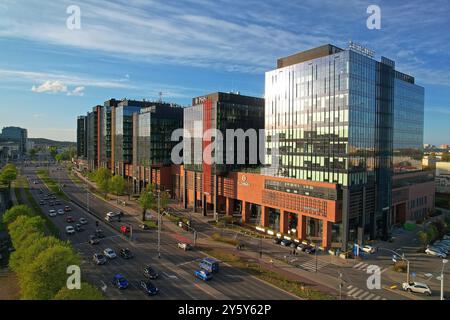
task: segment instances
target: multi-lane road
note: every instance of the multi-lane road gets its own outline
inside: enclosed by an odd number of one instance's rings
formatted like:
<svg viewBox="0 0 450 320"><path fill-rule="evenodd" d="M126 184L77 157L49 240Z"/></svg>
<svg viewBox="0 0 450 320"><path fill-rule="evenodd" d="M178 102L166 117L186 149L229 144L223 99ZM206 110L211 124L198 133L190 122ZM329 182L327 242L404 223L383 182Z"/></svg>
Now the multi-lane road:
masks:
<svg viewBox="0 0 450 320"><path fill-rule="evenodd" d="M68 177L65 171L60 171L55 167L49 167L50 172L54 175L59 175L60 183L65 185L64 191L71 201L62 201L61 206L51 207L47 203L41 207L46 214L52 209L60 209L67 205L73 208L71 212L51 218L59 230L62 239L69 240L80 253L83 261L81 268L84 279L104 290L106 297L113 299L153 299L176 300L213 300L217 299L226 300L291 300L296 298L290 294L253 277L246 273L226 265L221 265L221 271L209 282L203 282L194 277L194 271L198 269L199 261L205 257L201 252L194 251L184 251L177 248L177 236L163 227L161 235L160 259L158 256L157 235L155 231L145 231L138 228L139 222L132 217L125 215L120 224L130 225L133 229L133 241L123 236L118 231L119 223L108 224L103 221L106 213L118 209L90 194L84 189L73 183ZM152 266L160 275L159 279L152 281L161 291L157 296L149 298L139 287L139 281L144 280L143 269L148 265ZM105 248L112 248L117 254L121 248L129 248L135 257L129 260L125 260L120 257L108 261L106 265L98 266L91 260L94 253L102 253ZM43 196L38 191L44 189L43 195L50 192L36 174L37 167L24 167L22 174L28 178L33 196L39 202ZM81 218L88 219L88 224L84 226L84 231L71 235L65 233L66 226L71 225L65 221L70 214L77 221ZM130 288L121 291L113 287L111 282L115 274L122 274L130 283ZM97 245L91 245L87 242L96 229L96 221L104 232L105 238ZM34 181L40 182L35 186Z"/></svg>

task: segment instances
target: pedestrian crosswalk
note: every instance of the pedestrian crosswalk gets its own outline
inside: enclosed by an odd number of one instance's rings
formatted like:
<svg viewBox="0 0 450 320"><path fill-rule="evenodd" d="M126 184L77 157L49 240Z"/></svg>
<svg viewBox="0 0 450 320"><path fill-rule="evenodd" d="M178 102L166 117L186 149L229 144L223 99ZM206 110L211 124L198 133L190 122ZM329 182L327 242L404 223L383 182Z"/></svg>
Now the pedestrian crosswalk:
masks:
<svg viewBox="0 0 450 320"><path fill-rule="evenodd" d="M318 259L316 263L316 261L317 260L313 259L300 265L301 268L305 270L314 272L317 270L319 270L329 265L330 264L329 262L325 262Z"/></svg>
<svg viewBox="0 0 450 320"><path fill-rule="evenodd" d="M365 262L361 262L359 263L354 266L353 265L353 269L364 271L366 271L370 265L371 264L363 263ZM383 268L385 269L381 269L381 274L382 274L388 270L390 268L388 267Z"/></svg>
<svg viewBox="0 0 450 320"><path fill-rule="evenodd" d="M347 296L358 300L388 300L385 298L383 298L376 294L366 290L361 289L350 284L347 288Z"/></svg>

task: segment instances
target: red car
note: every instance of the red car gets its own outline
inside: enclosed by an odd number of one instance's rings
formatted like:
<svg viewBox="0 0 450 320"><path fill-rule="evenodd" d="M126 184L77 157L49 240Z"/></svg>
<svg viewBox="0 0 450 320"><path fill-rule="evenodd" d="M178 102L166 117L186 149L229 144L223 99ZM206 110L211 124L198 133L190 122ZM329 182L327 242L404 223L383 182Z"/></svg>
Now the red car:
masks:
<svg viewBox="0 0 450 320"><path fill-rule="evenodd" d="M73 210L68 206L67 205L64 209L65 212L69 212Z"/></svg>
<svg viewBox="0 0 450 320"><path fill-rule="evenodd" d="M66 218L66 222L69 223L73 223L76 221L72 218L74 217L69 216Z"/></svg>
<svg viewBox="0 0 450 320"><path fill-rule="evenodd" d="M131 232L130 227L125 226L121 226L121 227L120 229L123 234L129 234Z"/></svg>

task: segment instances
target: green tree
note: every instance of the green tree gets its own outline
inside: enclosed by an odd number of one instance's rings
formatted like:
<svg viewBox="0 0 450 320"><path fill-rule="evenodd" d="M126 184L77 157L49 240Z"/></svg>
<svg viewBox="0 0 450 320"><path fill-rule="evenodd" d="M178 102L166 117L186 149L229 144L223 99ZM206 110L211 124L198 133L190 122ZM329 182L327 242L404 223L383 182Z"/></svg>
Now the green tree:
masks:
<svg viewBox="0 0 450 320"><path fill-rule="evenodd" d="M425 246L429 243L428 240L428 235L427 233L423 231L419 231L418 234L417 233L419 239L423 246Z"/></svg>
<svg viewBox="0 0 450 320"><path fill-rule="evenodd" d="M35 160L37 159L37 151L34 147L33 149L29 150L28 154L29 154L30 159L34 161Z"/></svg>
<svg viewBox="0 0 450 320"><path fill-rule="evenodd" d="M446 162L450 162L450 153L448 152L446 153L445 153L441 156L441 160Z"/></svg>
<svg viewBox="0 0 450 320"><path fill-rule="evenodd" d="M56 295L53 300L75 300L79 301L96 300L104 300L102 292L95 287L87 283L81 282L81 290L70 290L66 287L62 288Z"/></svg>
<svg viewBox="0 0 450 320"><path fill-rule="evenodd" d="M109 182L109 191L117 196L117 203L119 200L119 196L125 192L125 179L121 176L117 175L113 177L112 177Z"/></svg>
<svg viewBox="0 0 450 320"><path fill-rule="evenodd" d="M0 175L0 181L4 184L8 185L8 188L11 189L11 183L17 179L17 170L15 166L11 164L8 164L1 170Z"/></svg>
<svg viewBox="0 0 450 320"><path fill-rule="evenodd" d="M15 219L19 217L20 216L34 216L34 211L33 213L32 209L25 205L16 205L11 208L5 212L2 219L4 224L8 225L16 220Z"/></svg>
<svg viewBox="0 0 450 320"><path fill-rule="evenodd" d="M49 148L50 156L54 159L56 160L56 157L58 153L57 147L56 146L52 146L50 147Z"/></svg>
<svg viewBox="0 0 450 320"><path fill-rule="evenodd" d="M95 172L94 176L94 180L97 185L98 189L103 193L105 198L107 197L107 194L109 190L109 182L111 178L112 175L110 171L106 168L100 168Z"/></svg>
<svg viewBox="0 0 450 320"><path fill-rule="evenodd" d="M39 255L41 253L49 248L57 246L65 246L70 248L70 245L52 236L44 237L36 233L35 236L30 236L25 239L22 244L19 250L17 250L12 254L10 258L9 265L16 273L20 275L24 274L26 267L32 263Z"/></svg>
<svg viewBox="0 0 450 320"><path fill-rule="evenodd" d="M437 228L433 225L430 225L427 230L427 234L429 242L433 242L438 236L438 232Z"/></svg>
<svg viewBox="0 0 450 320"><path fill-rule="evenodd" d="M160 207L161 211L163 211L167 209L169 202L169 193L164 191L165 192L161 192L160 197Z"/></svg>
<svg viewBox="0 0 450 320"><path fill-rule="evenodd" d="M147 210L154 209L156 204L155 198L154 195L154 186L151 184L149 184L146 189L141 194L139 200L140 205L143 211L142 212L142 221L146 221L146 214Z"/></svg>
<svg viewBox="0 0 450 320"><path fill-rule="evenodd" d="M34 234L35 233L44 237L45 229L46 231L45 224L45 220L38 216L31 217L27 216L18 216L8 227L9 232L13 245L16 250L20 249L22 245L26 238Z"/></svg>
<svg viewBox="0 0 450 320"><path fill-rule="evenodd" d="M80 265L80 259L71 249L66 246L57 245L49 248L39 254L39 255L24 271L23 277L20 278L20 283L22 299L29 300L50 300L66 285L67 277L67 268L72 265Z"/></svg>

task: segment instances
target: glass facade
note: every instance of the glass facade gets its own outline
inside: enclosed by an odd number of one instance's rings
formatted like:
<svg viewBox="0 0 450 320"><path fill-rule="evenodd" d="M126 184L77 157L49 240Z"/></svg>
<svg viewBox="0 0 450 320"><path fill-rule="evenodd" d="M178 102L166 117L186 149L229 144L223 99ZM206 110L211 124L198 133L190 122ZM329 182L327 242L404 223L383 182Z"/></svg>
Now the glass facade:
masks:
<svg viewBox="0 0 450 320"><path fill-rule="evenodd" d="M115 139L115 158L116 166L118 162L119 163L132 163L133 157L133 113L139 112L141 108L140 106L127 106L119 105L116 109Z"/></svg>
<svg viewBox="0 0 450 320"><path fill-rule="evenodd" d="M106 167L110 167L111 151L111 107L107 106L103 106L101 109L101 122L100 120L101 125L100 148L100 162L101 166Z"/></svg>
<svg viewBox="0 0 450 320"><path fill-rule="evenodd" d="M394 171L399 172L422 170L423 144L424 116L424 88L403 80L396 77L394 89L394 151Z"/></svg>

